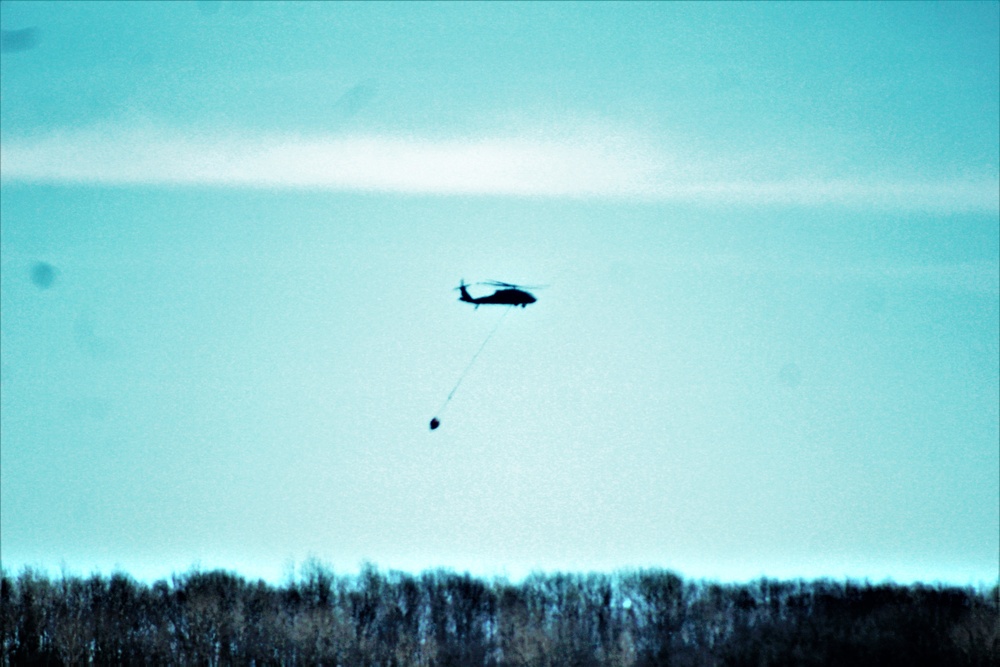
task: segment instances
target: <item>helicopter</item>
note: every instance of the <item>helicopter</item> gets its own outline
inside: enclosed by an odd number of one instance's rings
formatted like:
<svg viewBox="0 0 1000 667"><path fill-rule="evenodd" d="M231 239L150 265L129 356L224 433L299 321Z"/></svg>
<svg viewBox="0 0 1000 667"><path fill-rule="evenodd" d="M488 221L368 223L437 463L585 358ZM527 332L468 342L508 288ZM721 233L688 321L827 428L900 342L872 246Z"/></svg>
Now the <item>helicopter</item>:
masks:
<svg viewBox="0 0 1000 667"><path fill-rule="evenodd" d="M502 305L507 307L459 377L457 381L438 411L440 415L448 405L455 393L485 347L514 306L524 307L538 300L525 289L539 289L545 286L521 286L510 283L498 281L487 281L474 284L491 286L497 288L492 295L477 297L472 297L467 290L468 286L463 279L455 289L460 291L459 301L473 304L477 310L480 305ZM441 426L441 422L439 416L435 416L429 421L429 427L432 432Z"/></svg>
<svg viewBox="0 0 1000 667"><path fill-rule="evenodd" d="M502 288L496 290L491 295L480 297L472 297L467 290L463 279L455 290L460 290L460 301L474 304L476 309L481 305L500 305L525 307L530 304L536 302L536 298L524 289L536 289L541 286L521 286L499 281L488 281L475 284Z"/></svg>

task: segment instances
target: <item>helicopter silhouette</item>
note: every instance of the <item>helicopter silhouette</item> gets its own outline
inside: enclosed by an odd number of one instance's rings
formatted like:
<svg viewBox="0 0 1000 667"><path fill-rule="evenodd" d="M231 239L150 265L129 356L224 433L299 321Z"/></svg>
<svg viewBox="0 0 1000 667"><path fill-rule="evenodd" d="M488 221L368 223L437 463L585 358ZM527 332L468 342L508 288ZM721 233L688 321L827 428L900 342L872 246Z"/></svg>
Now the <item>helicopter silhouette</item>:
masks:
<svg viewBox="0 0 1000 667"><path fill-rule="evenodd" d="M537 289L542 286L521 286L499 281L488 281L475 284L502 288L496 290L491 295L480 297L472 297L467 290L463 279L455 290L460 290L460 301L474 304L476 309L481 305L500 305L525 307L530 304L536 302L536 298L524 289Z"/></svg>

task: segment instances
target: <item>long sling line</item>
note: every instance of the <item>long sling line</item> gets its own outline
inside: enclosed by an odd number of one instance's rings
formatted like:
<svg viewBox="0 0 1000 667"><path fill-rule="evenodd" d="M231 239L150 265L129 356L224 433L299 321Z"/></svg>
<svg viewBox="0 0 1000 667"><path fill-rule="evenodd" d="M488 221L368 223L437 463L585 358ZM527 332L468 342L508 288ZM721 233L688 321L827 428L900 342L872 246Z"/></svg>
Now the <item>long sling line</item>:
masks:
<svg viewBox="0 0 1000 667"><path fill-rule="evenodd" d="M498 329L512 308L512 306L508 306L504 312L460 375L456 383L430 423L431 430L436 429L440 424L440 416L450 402L462 382L486 346Z"/></svg>

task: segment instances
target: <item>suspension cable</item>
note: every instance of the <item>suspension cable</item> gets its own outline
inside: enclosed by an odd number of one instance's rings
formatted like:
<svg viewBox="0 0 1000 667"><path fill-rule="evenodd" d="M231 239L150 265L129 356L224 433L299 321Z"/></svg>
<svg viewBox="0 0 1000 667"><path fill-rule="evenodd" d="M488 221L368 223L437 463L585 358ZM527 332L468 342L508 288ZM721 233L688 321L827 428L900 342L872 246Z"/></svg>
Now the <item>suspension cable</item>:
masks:
<svg viewBox="0 0 1000 667"><path fill-rule="evenodd" d="M502 323L514 306L508 306L493 328L482 343L460 375L454 386L430 423L430 429L434 431L440 424L440 416L450 402L462 382L490 340L499 328Z"/></svg>

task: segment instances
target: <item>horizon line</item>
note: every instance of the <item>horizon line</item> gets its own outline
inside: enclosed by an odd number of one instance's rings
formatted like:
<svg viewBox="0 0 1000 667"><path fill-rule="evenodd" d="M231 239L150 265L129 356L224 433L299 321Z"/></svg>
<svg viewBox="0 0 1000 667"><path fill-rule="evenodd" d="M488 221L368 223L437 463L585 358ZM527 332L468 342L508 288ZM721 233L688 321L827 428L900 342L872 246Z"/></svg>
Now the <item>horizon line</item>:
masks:
<svg viewBox="0 0 1000 667"><path fill-rule="evenodd" d="M170 568L166 575L163 568L139 568L135 572L127 570L119 561L110 567L93 566L85 571L74 568L63 561L57 568L39 563L21 562L19 567L9 569L6 563L0 562L0 574L15 577L28 570L52 579L56 576L85 578L95 576L108 578L116 573L122 573L137 581L149 584L191 574L224 571L248 580L261 580L276 586L288 581L296 581L307 568L318 567L342 577L358 577L367 567L386 575L400 573L415 576L433 572L451 572L487 581L522 582L534 576L577 575L599 574L613 576L639 572L663 572L673 574L686 581L718 583L724 585L742 585L761 580L819 582L824 581L869 583L874 585L889 584L906 587L919 584L982 590L999 585L1000 578L986 579L973 577L916 577L913 572L892 574L852 573L846 570L838 574L827 572L809 574L803 570L797 573L767 574L761 571L754 574L699 574L688 572L681 566L676 567L646 562L607 567L582 567L574 568L550 566L485 568L459 564L427 566L380 564L375 559L363 558L350 568L313 556L298 560L286 559L280 568L263 568L246 563L227 566L214 562L205 564L201 559L195 559L185 568ZM160 574L153 574L149 569L156 569Z"/></svg>

